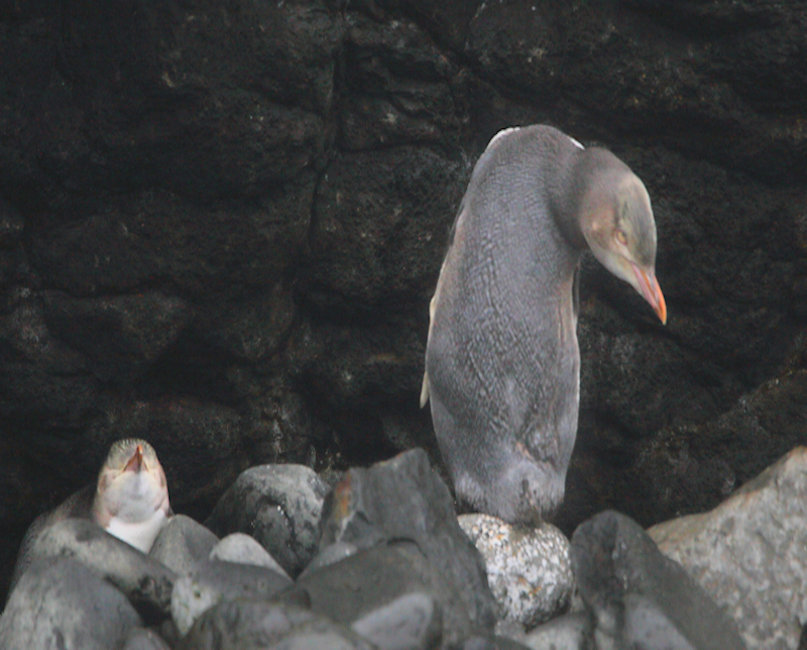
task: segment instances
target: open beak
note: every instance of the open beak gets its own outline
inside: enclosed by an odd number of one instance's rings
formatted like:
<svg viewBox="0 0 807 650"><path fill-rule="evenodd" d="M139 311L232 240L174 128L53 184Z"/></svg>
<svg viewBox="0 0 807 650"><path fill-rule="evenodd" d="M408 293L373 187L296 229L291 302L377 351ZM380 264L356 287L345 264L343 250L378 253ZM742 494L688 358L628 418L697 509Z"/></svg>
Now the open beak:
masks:
<svg viewBox="0 0 807 650"><path fill-rule="evenodd" d="M631 262L632 267L636 277L640 293L643 297L652 307L662 323L666 325L667 315L666 303L659 284L655 276L652 272L648 273L637 265Z"/></svg>
<svg viewBox="0 0 807 650"><path fill-rule="evenodd" d="M142 445L138 444L134 453L125 466L123 472L127 471L140 472L144 465Z"/></svg>

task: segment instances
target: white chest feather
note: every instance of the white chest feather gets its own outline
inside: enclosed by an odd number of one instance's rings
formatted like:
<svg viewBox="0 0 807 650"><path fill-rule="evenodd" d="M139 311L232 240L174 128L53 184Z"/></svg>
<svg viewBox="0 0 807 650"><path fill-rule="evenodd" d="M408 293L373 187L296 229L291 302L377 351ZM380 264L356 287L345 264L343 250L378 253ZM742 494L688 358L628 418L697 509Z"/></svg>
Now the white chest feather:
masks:
<svg viewBox="0 0 807 650"><path fill-rule="evenodd" d="M150 517L138 522L129 522L113 515L106 528L107 532L145 553L148 553L157 535L167 520L165 514L161 508L154 512Z"/></svg>

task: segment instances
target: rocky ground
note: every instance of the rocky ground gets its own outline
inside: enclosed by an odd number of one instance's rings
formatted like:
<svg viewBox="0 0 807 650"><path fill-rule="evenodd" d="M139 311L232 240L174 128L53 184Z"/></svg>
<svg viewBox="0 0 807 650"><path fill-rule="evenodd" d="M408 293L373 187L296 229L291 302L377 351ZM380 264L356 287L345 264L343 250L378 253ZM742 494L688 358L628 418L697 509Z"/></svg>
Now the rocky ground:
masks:
<svg viewBox="0 0 807 650"><path fill-rule="evenodd" d="M330 484L305 465L263 465L247 469L223 495L203 525L182 514L170 518L147 555L112 537L88 519L62 519L41 530L24 560L0 622L0 646L9 650L51 647L138 650L249 650L253 648L429 650L438 648L596 650L609 648L742 649L796 650L807 623L807 448L800 446L712 511L671 520L645 531L631 518L609 509L580 524L569 541L551 523L528 529L514 527L487 515L467 514L457 518L448 488L431 466L425 452L417 448L367 468L353 468Z"/></svg>
<svg viewBox="0 0 807 650"><path fill-rule="evenodd" d="M261 463L299 463L324 471L368 464L420 444L437 464L428 414L417 408L429 301L453 216L474 161L492 135L505 126L548 121L585 143L609 146L643 178L653 201L659 232L658 274L671 314L663 329L634 293L587 259L582 284L580 334L583 374L580 430L558 525L568 535L595 513L614 507L644 526L714 506L805 438L805 343L807 151L807 13L802 3L620 1L616 2L469 2L397 1L173 2L40 0L0 5L0 519L3 526L0 593L9 578L19 540L32 519L93 478L112 440L127 436L148 438L161 453L176 509L202 521L242 469Z"/></svg>

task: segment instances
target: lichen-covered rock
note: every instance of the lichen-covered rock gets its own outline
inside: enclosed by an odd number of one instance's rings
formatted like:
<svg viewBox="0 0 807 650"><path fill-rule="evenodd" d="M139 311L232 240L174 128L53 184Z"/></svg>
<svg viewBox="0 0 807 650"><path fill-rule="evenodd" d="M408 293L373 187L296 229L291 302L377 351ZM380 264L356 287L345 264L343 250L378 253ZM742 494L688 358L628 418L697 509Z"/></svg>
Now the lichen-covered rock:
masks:
<svg viewBox="0 0 807 650"><path fill-rule="evenodd" d="M498 606L498 617L518 622L530 629L560 613L569 605L574 583L570 553L570 543L560 530L548 523L532 528L513 526L495 517L482 514L466 514L457 518L461 527L481 553L485 561L489 586Z"/></svg>
<svg viewBox="0 0 807 650"><path fill-rule="evenodd" d="M648 532L663 553L680 563L688 572L736 622L749 648L787 649L797 647L807 618L807 594L804 587L807 582L807 447L798 447L746 484L712 511L674 519L652 527Z"/></svg>

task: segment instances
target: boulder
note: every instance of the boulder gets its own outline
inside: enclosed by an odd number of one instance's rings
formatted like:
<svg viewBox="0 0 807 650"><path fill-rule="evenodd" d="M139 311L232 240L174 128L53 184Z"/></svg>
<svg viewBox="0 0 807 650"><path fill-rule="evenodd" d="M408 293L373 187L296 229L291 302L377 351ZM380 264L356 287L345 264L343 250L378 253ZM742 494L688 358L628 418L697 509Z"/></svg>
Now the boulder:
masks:
<svg viewBox="0 0 807 650"><path fill-rule="evenodd" d="M267 600L292 585L292 581L287 576L262 567L221 561L209 560L199 565L192 571L176 580L171 596L171 610L172 618L180 634L186 634L202 613L220 601L241 599L248 600Z"/></svg>
<svg viewBox="0 0 807 650"><path fill-rule="evenodd" d="M168 643L155 632L147 628L132 628L127 636L124 644L121 650L170 650Z"/></svg>
<svg viewBox="0 0 807 650"><path fill-rule="evenodd" d="M356 553L341 561L308 573L297 580L297 586L309 594L312 610L343 624L353 624L374 612L380 619L379 608L391 607L403 597L415 594L425 594L436 602L442 613L441 635L443 647L450 647L480 627L479 623L471 618L465 602L452 583L448 572L434 565L414 542L400 540L396 542L381 543ZM393 609L384 610L392 616Z"/></svg>
<svg viewBox="0 0 807 650"><path fill-rule="evenodd" d="M505 636L493 635L489 636L473 635L464 640L461 645L456 646L461 650L528 650L527 647L520 642Z"/></svg>
<svg viewBox="0 0 807 650"><path fill-rule="evenodd" d="M180 645L180 650L261 650L268 647L289 650L313 650L318 648L338 650L372 650L372 644L363 640L350 630L308 610L285 603L275 603L263 600L231 600L222 602L206 611L194 625Z"/></svg>
<svg viewBox="0 0 807 650"><path fill-rule="evenodd" d="M406 540L414 542L459 600L472 624L482 629L492 629L495 620L493 599L488 586L483 559L458 525L451 496L446 485L431 467L426 453L421 449L414 449L366 469L352 468L327 497L323 512L321 546L343 541L361 548L370 548L383 541ZM455 627L454 616L458 609L453 607L442 610L448 626Z"/></svg>
<svg viewBox="0 0 807 650"><path fill-rule="evenodd" d="M241 533L232 533L219 541L210 551L209 559L263 567L288 577L285 571L273 557L251 536Z"/></svg>
<svg viewBox="0 0 807 650"><path fill-rule="evenodd" d="M534 650L587 650L593 646L590 636L592 629L592 623L587 612L577 612L558 617L537 627L520 639L521 643Z"/></svg>
<svg viewBox="0 0 807 650"><path fill-rule="evenodd" d="M403 596L387 604L369 612L352 623L351 627L358 634L384 650L430 650L439 648L442 635L442 627L441 612L434 598L426 594L414 592Z"/></svg>
<svg viewBox="0 0 807 650"><path fill-rule="evenodd" d="M223 536L233 532L243 532L253 537L275 558L289 575L296 576L316 553L319 535L318 526L323 500L329 488L312 469L302 465L283 465L264 465L251 468L241 473L232 486L222 495L205 524L218 535Z"/></svg>
<svg viewBox="0 0 807 650"><path fill-rule="evenodd" d="M10 597L0 622L0 646L6 650L27 650L35 648L80 648L84 650L106 650L122 646L130 629L142 625L142 620L125 596L96 572L70 557L42 558L35 559L18 583Z"/></svg>
<svg viewBox="0 0 807 650"><path fill-rule="evenodd" d="M580 596L596 622L593 634L596 647L662 647L725 650L745 648L735 623L685 571L680 565L663 555L641 527L625 515L612 511L606 511L579 525L572 538L572 560Z"/></svg>
<svg viewBox="0 0 807 650"><path fill-rule="evenodd" d="M807 620L807 520L807 447L797 447L710 512L681 517L654 526L647 531L663 553L681 564L687 572L736 622L748 648L796 648Z"/></svg>
<svg viewBox="0 0 807 650"><path fill-rule="evenodd" d="M156 538L149 552L149 556L165 565L179 575L187 574L207 559L211 551L218 541L217 537L208 529L186 515L178 514L169 519Z"/></svg>
<svg viewBox="0 0 807 650"><path fill-rule="evenodd" d="M320 549L318 552L300 575L302 577L309 573L334 563L341 561L354 554L360 550L356 544L341 541L329 544Z"/></svg>
<svg viewBox="0 0 807 650"><path fill-rule="evenodd" d="M458 518L459 524L483 556L486 564L488 583L498 606L498 618L517 622L530 629L555 616L568 607L574 585L570 553L570 543L560 530L546 522L534 528L513 526L493 516L481 514L465 514Z"/></svg>

